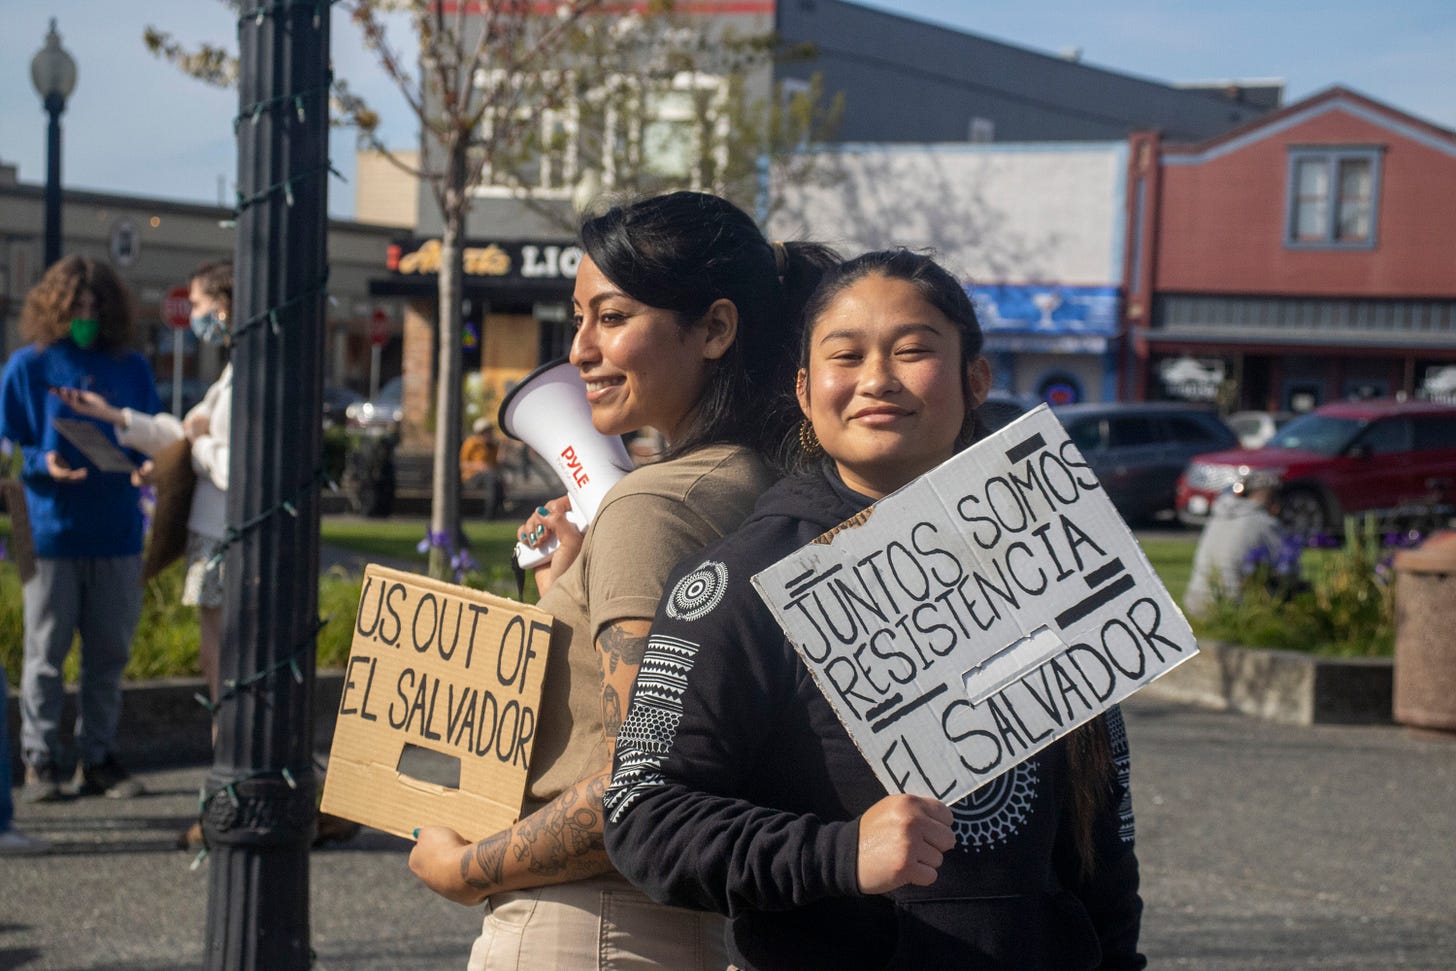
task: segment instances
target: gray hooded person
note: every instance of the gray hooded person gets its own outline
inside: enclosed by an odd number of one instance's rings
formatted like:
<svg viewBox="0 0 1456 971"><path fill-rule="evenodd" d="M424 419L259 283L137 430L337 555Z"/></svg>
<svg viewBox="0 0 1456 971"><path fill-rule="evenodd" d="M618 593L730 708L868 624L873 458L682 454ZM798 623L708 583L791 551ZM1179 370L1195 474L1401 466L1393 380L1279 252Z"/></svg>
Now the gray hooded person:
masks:
<svg viewBox="0 0 1456 971"><path fill-rule="evenodd" d="M1228 491L1216 498L1196 548L1192 573L1182 602L1189 613L1202 614L1219 598L1236 601L1240 598L1245 564L1252 550L1263 548L1272 559L1283 544L1284 532L1277 517L1280 481L1278 474L1265 470L1250 470Z"/></svg>

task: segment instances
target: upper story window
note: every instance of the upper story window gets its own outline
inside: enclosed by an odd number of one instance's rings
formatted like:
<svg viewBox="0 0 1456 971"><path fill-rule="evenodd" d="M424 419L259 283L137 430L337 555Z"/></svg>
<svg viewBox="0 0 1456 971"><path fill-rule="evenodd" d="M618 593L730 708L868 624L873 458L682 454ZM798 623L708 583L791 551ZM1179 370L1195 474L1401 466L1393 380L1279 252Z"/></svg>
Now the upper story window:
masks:
<svg viewBox="0 0 1456 971"><path fill-rule="evenodd" d="M1374 245L1378 215L1378 200L1381 155L1379 148L1311 148L1291 149L1289 170L1287 245L1298 247L1370 247Z"/></svg>
<svg viewBox="0 0 1456 971"><path fill-rule="evenodd" d="M545 80L573 92L554 110L520 112L529 119L525 138L518 144L519 154L507 171L485 168L478 195L510 194L523 189L538 197L569 197L575 184L590 171L596 173L607 188L637 180L656 178L708 190L713 175L725 167L728 147L727 82L722 77L684 72L669 81L654 84L627 76L613 76L589 90L578 91L574 72L551 73ZM482 137L490 137L490 118L482 121Z"/></svg>

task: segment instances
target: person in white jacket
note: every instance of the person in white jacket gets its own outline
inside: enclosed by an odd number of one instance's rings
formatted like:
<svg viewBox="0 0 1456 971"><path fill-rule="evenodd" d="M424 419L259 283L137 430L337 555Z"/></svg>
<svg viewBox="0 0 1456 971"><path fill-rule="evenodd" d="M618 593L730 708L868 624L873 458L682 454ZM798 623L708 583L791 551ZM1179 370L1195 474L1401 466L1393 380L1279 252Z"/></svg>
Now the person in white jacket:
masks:
<svg viewBox="0 0 1456 971"><path fill-rule="evenodd" d="M232 366L229 362L201 401L180 420L164 412L149 416L129 408L116 408L95 392L59 388L57 392L74 411L115 425L119 443L151 456L184 437L191 441L191 461L197 477L189 517L183 604L197 606L199 619L199 662L214 701L219 697L218 659L221 636L223 589L221 558L216 557L226 534L226 490L228 486ZM200 341L229 346L233 277L231 263L219 261L202 264L190 279L191 328Z"/></svg>
<svg viewBox="0 0 1456 971"><path fill-rule="evenodd" d="M181 603L199 608L199 661L214 703L220 696L219 671L224 593L222 548L226 532L226 494L228 482L233 365L229 362L198 404L180 420L167 413L148 415L126 408L118 409L94 392L65 389L57 391L73 410L116 425L118 442L150 456L185 437L191 441L191 459L196 478L188 521L187 564ZM201 342L231 347L232 264L219 260L200 265L190 279L191 329ZM314 845L351 839L360 828L354 823L322 812L318 817ZM178 837L179 848L196 848L205 844L200 822L193 824Z"/></svg>

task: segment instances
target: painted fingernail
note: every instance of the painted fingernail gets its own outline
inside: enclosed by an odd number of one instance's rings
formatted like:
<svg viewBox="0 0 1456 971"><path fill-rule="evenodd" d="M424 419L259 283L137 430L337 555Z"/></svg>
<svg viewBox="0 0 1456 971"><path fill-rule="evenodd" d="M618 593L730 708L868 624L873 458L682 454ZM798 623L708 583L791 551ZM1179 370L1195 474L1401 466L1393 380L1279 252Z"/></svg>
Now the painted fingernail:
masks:
<svg viewBox="0 0 1456 971"><path fill-rule="evenodd" d="M544 525L538 525L536 529L533 534L533 538L540 538L544 533Z"/></svg>
<svg viewBox="0 0 1456 971"><path fill-rule="evenodd" d="M527 542L527 533L523 531L524 532L519 533L518 536L519 541L523 543Z"/></svg>
<svg viewBox="0 0 1456 971"><path fill-rule="evenodd" d="M413 829L412 833L412 837L417 840L419 836L420 830L418 827Z"/></svg>
<svg viewBox="0 0 1456 971"><path fill-rule="evenodd" d="M543 505L537 508L537 514L542 516L546 516L550 514L550 510Z"/></svg>

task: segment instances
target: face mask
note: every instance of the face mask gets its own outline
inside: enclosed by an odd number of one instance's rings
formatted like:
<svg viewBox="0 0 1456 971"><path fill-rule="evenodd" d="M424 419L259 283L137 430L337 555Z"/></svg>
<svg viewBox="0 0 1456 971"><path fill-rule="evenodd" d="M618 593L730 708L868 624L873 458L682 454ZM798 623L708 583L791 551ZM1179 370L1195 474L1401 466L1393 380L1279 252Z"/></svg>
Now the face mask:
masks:
<svg viewBox="0 0 1456 971"><path fill-rule="evenodd" d="M190 319L190 328L199 341L210 344L225 344L229 334L226 314L215 311L210 311L193 315Z"/></svg>
<svg viewBox="0 0 1456 971"><path fill-rule="evenodd" d="M94 318L73 318L70 323L70 338L80 349L89 349L96 341L99 334L99 321Z"/></svg>

